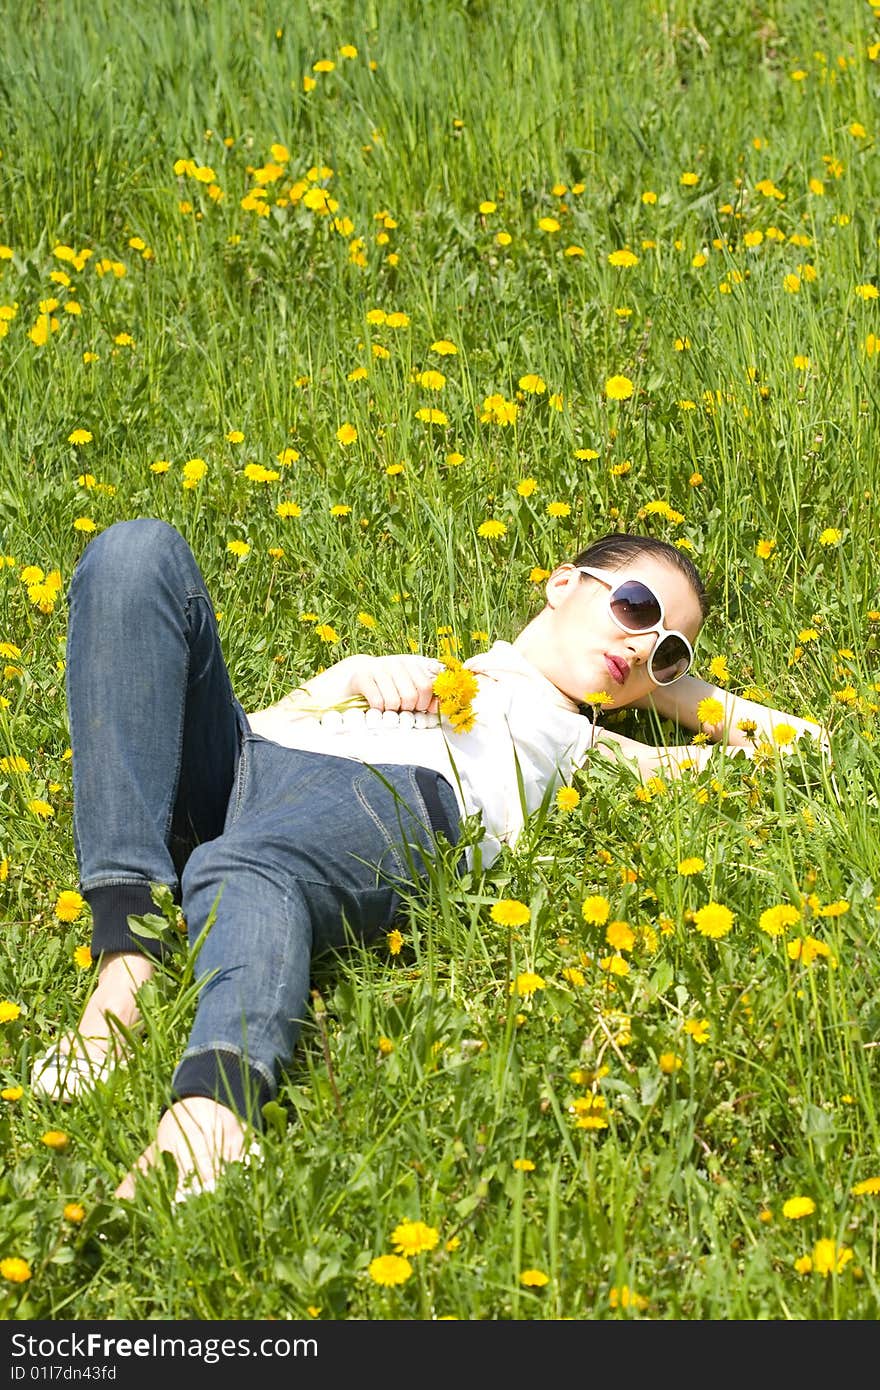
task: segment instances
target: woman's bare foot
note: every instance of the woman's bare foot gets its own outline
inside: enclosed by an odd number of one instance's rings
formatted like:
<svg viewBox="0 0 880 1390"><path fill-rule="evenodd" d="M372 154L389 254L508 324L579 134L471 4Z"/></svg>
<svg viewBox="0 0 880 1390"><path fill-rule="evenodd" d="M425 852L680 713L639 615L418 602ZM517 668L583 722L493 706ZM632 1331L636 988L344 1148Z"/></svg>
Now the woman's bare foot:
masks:
<svg viewBox="0 0 880 1390"><path fill-rule="evenodd" d="M150 979L155 971L155 963L148 957L139 952L118 952L105 955L100 966L96 987L87 1002L72 1043L94 1061L100 1062L118 1045L119 1033L116 1020L129 1030L140 1021L140 1012L137 1000L138 989Z"/></svg>
<svg viewBox="0 0 880 1390"><path fill-rule="evenodd" d="M150 1144L116 1190L115 1197L126 1200L134 1196L138 1175L147 1173L158 1165L161 1152L171 1152L178 1169L177 1197L184 1197L190 1192L212 1189L225 1164L244 1158L247 1146L245 1126L231 1109L215 1101L201 1097L188 1097L177 1102L167 1110L160 1120L155 1141Z"/></svg>
<svg viewBox="0 0 880 1390"><path fill-rule="evenodd" d="M137 996L139 988L152 977L155 967L154 962L139 952L110 953L102 960L97 983L76 1029L60 1036L53 1045L35 1059L32 1069L31 1084L33 1094L41 1098L70 1102L106 1079L114 1067L124 1061L126 1050L125 1032L136 1026L141 1019Z"/></svg>

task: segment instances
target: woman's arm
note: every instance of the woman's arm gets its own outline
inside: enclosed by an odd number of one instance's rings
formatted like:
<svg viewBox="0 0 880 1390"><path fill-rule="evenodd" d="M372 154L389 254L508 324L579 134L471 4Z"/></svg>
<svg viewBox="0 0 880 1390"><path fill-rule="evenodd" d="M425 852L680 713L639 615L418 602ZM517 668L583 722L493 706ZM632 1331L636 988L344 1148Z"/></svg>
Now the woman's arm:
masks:
<svg viewBox="0 0 880 1390"><path fill-rule="evenodd" d="M778 725L786 725L794 731L795 740L806 732L825 749L829 749L827 731L818 723L733 694L696 677L687 675L668 687L657 687L649 696L633 703L640 708L654 709L659 716L671 719L692 730L706 734L712 741L746 747L762 736L774 742L774 731ZM725 715L717 721L701 720L698 710L704 700L713 700L722 706Z"/></svg>
<svg viewBox="0 0 880 1390"><path fill-rule="evenodd" d="M613 730L597 727L592 748L613 761L628 763L642 780L661 775L678 776L687 769L702 770L715 750L710 746L676 745L666 747L649 745L620 734Z"/></svg>
<svg viewBox="0 0 880 1390"><path fill-rule="evenodd" d="M313 715L347 703L361 703L378 710L437 712L438 703L432 687L437 675L443 668L443 662L418 655L399 654L386 656L354 655L343 659L307 680L279 702L294 714Z"/></svg>

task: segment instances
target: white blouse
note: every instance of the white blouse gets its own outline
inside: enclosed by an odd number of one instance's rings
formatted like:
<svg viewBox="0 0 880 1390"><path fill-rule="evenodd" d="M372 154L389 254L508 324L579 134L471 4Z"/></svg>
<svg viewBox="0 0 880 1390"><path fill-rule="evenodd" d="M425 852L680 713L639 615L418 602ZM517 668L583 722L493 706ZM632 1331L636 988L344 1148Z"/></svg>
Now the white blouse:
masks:
<svg viewBox="0 0 880 1390"><path fill-rule="evenodd" d="M319 718L303 713L294 693L247 717L252 731L283 746L335 754L371 764L411 764L432 768L446 777L454 789L462 816L480 815L484 834L480 849L484 868L496 858L503 843L513 847L528 815L537 810L547 792L569 781L593 743L594 728L589 719L509 643L497 640L488 651L467 659L463 665L477 676L478 692L472 704L476 719L470 732L458 733L438 715L370 710L328 711ZM524 794L521 798L517 774L518 765Z"/></svg>

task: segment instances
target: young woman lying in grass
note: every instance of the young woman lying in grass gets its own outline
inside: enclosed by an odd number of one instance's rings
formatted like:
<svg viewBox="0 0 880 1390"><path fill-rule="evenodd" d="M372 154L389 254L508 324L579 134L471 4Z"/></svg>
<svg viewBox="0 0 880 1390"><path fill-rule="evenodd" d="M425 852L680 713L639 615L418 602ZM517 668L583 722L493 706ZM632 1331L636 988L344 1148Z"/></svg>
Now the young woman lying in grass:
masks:
<svg viewBox="0 0 880 1390"><path fill-rule="evenodd" d="M34 1066L33 1087L44 1096L70 1100L125 1059L122 1035L139 1023L138 991L156 967L127 920L153 910L152 884L168 885L182 908L202 981L192 1031L171 1081L171 1099L153 1140L116 1192L131 1199L138 1178L168 1150L180 1171L179 1194L211 1187L224 1163L245 1158L293 1050L308 1007L311 962L316 953L389 930L405 892L417 891L439 834L454 844L465 817L478 817L484 838L467 852L483 869L516 838L528 814L592 756L609 756L645 778L703 766L717 745L739 748L746 755L781 722L822 741L819 725L729 694L692 674L693 648L707 612L704 586L690 559L672 545L639 535L609 534L554 570L546 582L546 605L510 643L499 641L452 673L424 655L349 656L273 706L247 716L233 694L206 585L185 539L164 521L141 519L115 524L88 544L70 588L67 688L74 771L74 833L81 889L91 908L98 981L75 1031L62 1036ZM596 723L602 711L646 708L714 741L705 745L649 746Z"/></svg>

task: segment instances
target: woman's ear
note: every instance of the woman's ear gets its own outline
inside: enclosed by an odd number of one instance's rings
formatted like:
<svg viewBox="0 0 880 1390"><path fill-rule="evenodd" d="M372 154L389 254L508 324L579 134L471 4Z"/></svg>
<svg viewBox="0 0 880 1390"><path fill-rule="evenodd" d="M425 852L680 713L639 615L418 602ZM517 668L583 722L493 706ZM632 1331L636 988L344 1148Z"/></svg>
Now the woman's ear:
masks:
<svg viewBox="0 0 880 1390"><path fill-rule="evenodd" d="M545 593L547 605L551 608L557 608L571 597L577 590L580 584L581 574L573 565L567 563L557 567L546 580Z"/></svg>

